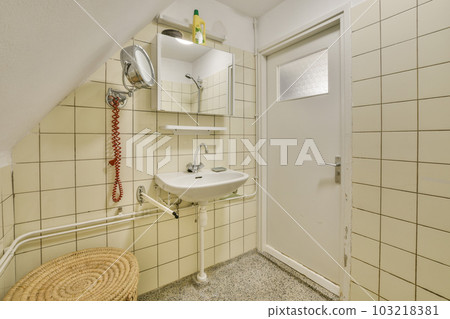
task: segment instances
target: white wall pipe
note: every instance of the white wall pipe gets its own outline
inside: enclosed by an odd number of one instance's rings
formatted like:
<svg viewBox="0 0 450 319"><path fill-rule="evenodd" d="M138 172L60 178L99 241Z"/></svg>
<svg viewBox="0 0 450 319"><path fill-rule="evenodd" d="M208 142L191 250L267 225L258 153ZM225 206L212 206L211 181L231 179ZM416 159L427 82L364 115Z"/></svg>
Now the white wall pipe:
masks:
<svg viewBox="0 0 450 319"><path fill-rule="evenodd" d="M153 216L164 214L162 213L148 214L146 213L153 212L158 209L149 209L141 211L123 214L82 222L75 223L37 230L26 233L16 238L6 250L5 254L0 259L0 275L1 275L11 260L14 254L21 245L34 240L47 238L90 229L116 224ZM42 235L31 238L28 237L39 234L51 232L68 228L81 226L121 218L125 218L127 217L133 217L133 218L122 219L118 221L100 224L82 228L79 228L67 231L58 232L46 235ZM151 197L144 193L140 194L148 201L164 211L172 214L178 219L178 215L168 207L162 204ZM212 203L218 202L238 199L252 197L256 195L257 191L251 194L217 200ZM140 214L147 214L143 216L134 217L133 216L140 215ZM200 232L200 237L202 237L202 226ZM202 254L203 250L202 248L200 254ZM201 257L201 264L203 260Z"/></svg>
<svg viewBox="0 0 450 319"><path fill-rule="evenodd" d="M16 244L23 239L28 237L32 235L44 233L72 227L80 226L108 220L127 217L152 212L153 212L157 209L149 209L141 211L124 214L121 214L113 216L97 219L81 222L63 225L50 228L42 229L29 232L20 236L15 239L9 247L8 249L12 248ZM0 264L1 262L2 258L1 260L0 258Z"/></svg>
<svg viewBox="0 0 450 319"><path fill-rule="evenodd" d="M124 214L82 222L70 224L32 231L17 237L7 249L4 255L0 259L0 276L12 258L14 254L20 246L27 242L39 239L57 236L73 232L76 232L104 226L111 225L148 217L160 215L163 213L148 214L147 213L156 211L158 209L149 209L141 211ZM97 222L106 221L113 219L135 216L141 214L147 214L142 216L134 217L126 219L122 219L117 221L99 224L82 228L79 228L68 231L57 232L52 234L46 235L42 235L30 238L30 236L45 233L78 226L87 225Z"/></svg>
<svg viewBox="0 0 450 319"><path fill-rule="evenodd" d="M245 195L241 195L234 197L230 197L217 200L211 203L215 203L225 201L240 199L243 199L255 196L257 194L257 190L254 190L256 191L250 194Z"/></svg>
<svg viewBox="0 0 450 319"><path fill-rule="evenodd" d="M0 259L0 275L9 263L17 249L23 244L33 240L47 238L80 231L124 222L151 216L158 215L168 212L178 218L178 214L160 203L144 193L140 193L140 195L153 205L163 210L165 212L149 215L119 220L119 221L100 224L88 227L54 233L53 234L37 236L32 238L26 239L27 238L34 235L51 232L68 228L92 224L94 223L107 221L112 219L123 218L153 212L158 209L151 209L108 217L82 222L75 223L44 229L29 232L18 237L17 237L7 249L5 253Z"/></svg>

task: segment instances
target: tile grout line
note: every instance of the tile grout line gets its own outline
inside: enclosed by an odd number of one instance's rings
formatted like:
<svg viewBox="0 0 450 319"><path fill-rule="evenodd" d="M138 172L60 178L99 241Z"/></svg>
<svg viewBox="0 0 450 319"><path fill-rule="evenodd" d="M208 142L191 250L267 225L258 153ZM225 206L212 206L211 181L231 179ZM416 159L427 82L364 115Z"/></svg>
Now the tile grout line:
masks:
<svg viewBox="0 0 450 319"><path fill-rule="evenodd" d="M74 207L75 209L74 214L75 222L78 222L78 217L77 210L78 212L77 197L77 123L76 118L77 116L76 98L76 89L74 93L74 94L73 121L73 136L74 134L73 140L74 146L73 150L74 154L73 153L74 163ZM78 250L78 234L79 233L75 232L75 246L77 252Z"/></svg>
<svg viewBox="0 0 450 319"><path fill-rule="evenodd" d="M411 8L406 9L389 16L384 18L381 18L381 11L380 14L380 19L377 21L363 26L358 28L351 32L354 33L360 31L366 28L374 25L377 23L381 23L381 21L385 21L391 18L396 17L417 7L417 8L426 4L434 0L429 0L429 1L419 4L416 3L416 5L411 7ZM423 35L427 35L435 32L437 31L434 31ZM438 31L446 29L446 28L438 30Z"/></svg>
<svg viewBox="0 0 450 319"><path fill-rule="evenodd" d="M108 215L108 196L107 198L108 190L108 162L107 143L107 139L106 135L107 129L107 120L106 120L108 112L107 113L107 108L106 101L104 101L105 117L105 136L104 140L105 146L105 180L105 203L104 208L105 206L105 217L109 216ZM108 72L108 63L109 59L104 63L105 67L105 72L104 76L105 78L104 87L103 89L106 96L107 90L107 86L108 86L107 82ZM108 225L106 225L104 229L105 229L104 234L105 232L105 241L106 247L109 247L109 237L108 235L110 231Z"/></svg>
<svg viewBox="0 0 450 319"><path fill-rule="evenodd" d="M13 164L13 160L11 160L10 168L8 176L11 183L11 194L5 199L7 200L11 198L12 202L12 214L13 220L12 227L13 241L16 237L15 224L15 214L16 200L14 190L14 179ZM4 209L3 205L4 201L0 204L1 205L2 221L3 229L5 224L4 219ZM15 273L14 275L16 280L17 278L17 264L15 260L15 270L14 268ZM2 232L3 234L4 237L4 228ZM3 250L2 253L4 253Z"/></svg>
<svg viewBox="0 0 450 319"><path fill-rule="evenodd" d="M359 83L371 80L375 80L380 77L390 77L398 75L401 75L405 73L432 68L437 67L448 64L450 63L450 61L445 61L447 62L441 62L425 65L423 66L405 69L389 73L386 73L381 75L377 75L368 77L364 77L359 79L353 80L353 83ZM403 100L406 101L413 101L418 99L418 96L417 98L409 100ZM408 41L413 41L418 42L416 37L416 39L412 39ZM374 52L381 51L379 50L381 49L377 49L373 51L371 52ZM396 102L398 101L394 101L389 103L398 103L403 101ZM432 98L436 98L438 97L434 97Z"/></svg>
<svg viewBox="0 0 450 319"><path fill-rule="evenodd" d="M411 281L405 279L400 276L388 271L384 270L382 271L385 272L390 275L395 277L401 280L409 283L415 286L415 287L419 287L447 300L447 298L434 292L415 284ZM357 257L353 257L357 260L362 263L371 267L377 268L374 265ZM434 260L424 257L425 258L431 261L435 261ZM388 245L395 248L399 248L394 246ZM406 251L407 252L411 254L413 254L413 253ZM370 289L367 290L371 291Z"/></svg>
<svg viewBox="0 0 450 319"><path fill-rule="evenodd" d="M132 100L132 102L131 111L133 115L131 120L132 122L132 131L134 135L135 129L134 117L136 110L137 112L136 100L136 96L134 93ZM131 230L132 236L133 244L131 253L132 252L135 256L136 246L135 240L136 236L136 222L134 219L132 222L132 232ZM134 188L136 181L134 168L132 171L132 184L131 182L132 188L132 194L134 194ZM133 195L132 207L132 211L135 211L136 199ZM133 37L132 40L134 45L136 45L136 41L140 42ZM107 131L108 125L106 120L105 130ZM108 163L108 159L105 164L108 168L109 161ZM123 145L123 141L121 138L121 145ZM106 152L107 154L107 147L105 147ZM158 118L158 116L156 116L156 121ZM121 157L123 157L123 154L121 154ZM120 207L117 208L120 209ZM107 180L107 175L106 178Z"/></svg>
<svg viewBox="0 0 450 319"><path fill-rule="evenodd" d="M414 191L402 189L399 189L391 187L383 187L383 189L386 189L395 191L408 193L415 194L416 192ZM418 195L422 195L430 197L438 198L442 199L446 199L446 200L450 199L449 197L445 197L443 196L426 193L420 193L419 191ZM351 182L354 184L371 187L375 187L380 188L380 186L363 183L356 181ZM363 210L366 210L364 209L359 207L355 207L355 208Z"/></svg>
<svg viewBox="0 0 450 319"><path fill-rule="evenodd" d="M382 39L381 16L381 0L379 2L379 15L380 19L379 24L379 31L380 39L379 37L380 45L380 67L379 65L380 71L380 121L381 125L380 130L380 183L379 194L380 198L379 203L379 223L378 246L378 300L382 299L381 298L381 267L382 251L381 246L382 226L382 201L383 169L383 104L383 86L382 49Z"/></svg>
<svg viewBox="0 0 450 319"><path fill-rule="evenodd" d="M419 89L420 91L419 82L419 37L418 39L419 31L419 11L418 0L416 0L416 57L416 95L417 99L416 106L416 128L417 132L416 143L416 158L417 162L416 167L416 213L415 245L415 264L414 291L414 300L417 300L418 288L417 290L418 268L417 266L418 262L418 239L419 219L418 221L419 209L418 203L419 197L418 195L419 191L419 149L420 145L419 130L420 119L419 118L420 114L419 109Z"/></svg>
<svg viewBox="0 0 450 319"><path fill-rule="evenodd" d="M352 56L352 58L360 57L367 54L376 52L377 50L381 49L381 50L385 49L390 48L397 45L407 43L405 42L411 41L422 38L441 32L448 30L450 27L447 27L440 29L427 33L420 35L418 35L415 37L404 40L391 44L375 49L371 49L371 50L358 53ZM380 22L375 22L377 23L372 24L372 26L374 25ZM443 62L441 63L445 63L447 62Z"/></svg>
<svg viewBox="0 0 450 319"><path fill-rule="evenodd" d="M446 133L450 132L450 129L426 129L422 130L412 129L409 129L405 130L385 130L382 132L389 133L417 133L415 132L421 133L446 132ZM371 130L365 130L361 131L353 131L352 133L360 134L361 133L378 133L381 131ZM431 162L421 161L421 163L431 163L442 164L446 164L445 162ZM395 159L391 159L391 160L396 161L409 161L407 160ZM359 156L359 158L364 158L371 159L371 157L363 157ZM419 103L416 99L415 104ZM450 163L446 163L450 165ZM377 158L372 158L375 159Z"/></svg>
<svg viewBox="0 0 450 319"><path fill-rule="evenodd" d="M160 285L160 276L161 272L159 263L160 253L160 242L159 238L160 230L160 222L158 219L158 221L155 226L156 226L156 259L156 289L159 289ZM158 121L160 112L159 111L157 107L155 110L155 131L157 131L158 125ZM134 133L135 131L135 127L136 123L134 114L133 113L132 122L132 129ZM154 172L158 172L157 165L156 163L153 163L153 168ZM135 157L135 148L134 146L132 152ZM135 166L136 161L132 162ZM152 98L151 97L151 101L150 104L152 102ZM178 154L178 148L177 150L177 156ZM159 29L159 24L158 27Z"/></svg>
<svg viewBox="0 0 450 319"><path fill-rule="evenodd" d="M382 244L389 247L397 249L415 256L416 254L416 253L401 247L395 245L391 243L382 241ZM446 263L423 255L417 255L420 257L434 262L446 267L450 268L450 263ZM353 234L359 235L358 236L371 241L377 242L377 239L375 239L366 235L361 234L357 232L353 232ZM355 257L358 259L362 261L364 261L364 260L358 257ZM369 262L365 261L365 262L369 264L371 264Z"/></svg>
<svg viewBox="0 0 450 319"><path fill-rule="evenodd" d="M39 147L38 145L39 152L38 156L39 166L39 207L40 205L39 214L39 225L42 230L43 226L43 213L42 192L42 178L41 174L42 164L42 153L41 132L41 126L39 122L38 127L38 132L39 140L38 138ZM43 264L43 240L39 238L40 264ZM75 96L74 94L72 103L75 105ZM72 111L75 113L75 110Z"/></svg>
<svg viewBox="0 0 450 319"><path fill-rule="evenodd" d="M441 95L437 96L420 98L419 97L419 101L423 101L432 100L449 98L450 96L450 95ZM383 104L388 104L386 105L393 104L398 104L402 103L411 102L417 101L417 99L410 99L406 100L401 100L384 102ZM381 102L379 103L373 103L357 105L353 105L352 108L353 109L365 107L376 106L381 104ZM374 77L372 80L375 79Z"/></svg>

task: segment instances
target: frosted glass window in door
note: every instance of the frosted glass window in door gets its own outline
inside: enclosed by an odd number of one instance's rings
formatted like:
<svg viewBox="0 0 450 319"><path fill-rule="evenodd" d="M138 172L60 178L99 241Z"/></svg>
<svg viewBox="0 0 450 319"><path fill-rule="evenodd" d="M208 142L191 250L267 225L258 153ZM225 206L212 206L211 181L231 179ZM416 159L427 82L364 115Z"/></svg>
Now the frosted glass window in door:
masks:
<svg viewBox="0 0 450 319"><path fill-rule="evenodd" d="M290 100L328 93L328 52L325 50L306 56L283 65L279 66L279 101Z"/></svg>

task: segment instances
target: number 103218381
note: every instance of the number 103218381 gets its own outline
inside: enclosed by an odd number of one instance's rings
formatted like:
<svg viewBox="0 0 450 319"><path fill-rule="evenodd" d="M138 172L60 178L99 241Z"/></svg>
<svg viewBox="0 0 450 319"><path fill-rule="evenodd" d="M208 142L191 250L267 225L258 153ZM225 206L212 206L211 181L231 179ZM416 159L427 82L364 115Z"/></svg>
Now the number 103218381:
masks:
<svg viewBox="0 0 450 319"><path fill-rule="evenodd" d="M423 316L421 315L430 316L438 316L438 309L437 305L431 306L422 306L418 305L416 306L412 305L394 306L381 306L373 305L373 315L376 316Z"/></svg>

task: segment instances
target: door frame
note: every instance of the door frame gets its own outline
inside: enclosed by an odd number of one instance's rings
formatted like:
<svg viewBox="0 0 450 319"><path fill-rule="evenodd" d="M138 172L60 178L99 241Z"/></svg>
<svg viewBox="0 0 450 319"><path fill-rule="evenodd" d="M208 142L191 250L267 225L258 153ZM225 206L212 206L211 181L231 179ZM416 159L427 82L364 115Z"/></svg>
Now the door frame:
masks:
<svg viewBox="0 0 450 319"><path fill-rule="evenodd" d="M351 243L351 205L352 201L351 184L352 169L351 165L352 121L351 92L351 33L350 4L348 3L307 24L275 41L259 50L257 56L257 115L261 114L267 107L268 102L266 97L267 81L267 60L268 56L318 33L335 25L340 25L340 37L341 68L341 117L343 121L341 128L342 185L341 192L341 245L343 249L342 260L339 260L347 273L350 273ZM341 271L339 286L333 283L327 279L279 252L267 245L267 204L268 196L261 190L258 197L258 225L259 233L257 244L259 250L270 254L337 295L343 300L349 300L350 282L350 277ZM257 123L257 130L258 138L267 139L267 116ZM263 188L267 190L267 166L258 166L258 176L262 177L259 182ZM266 142L261 149L262 157L267 158L268 147Z"/></svg>

